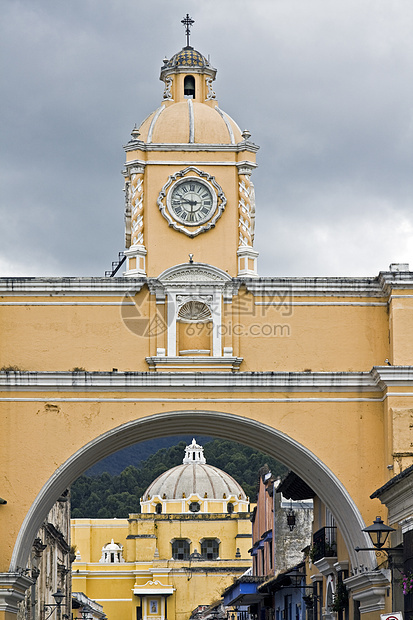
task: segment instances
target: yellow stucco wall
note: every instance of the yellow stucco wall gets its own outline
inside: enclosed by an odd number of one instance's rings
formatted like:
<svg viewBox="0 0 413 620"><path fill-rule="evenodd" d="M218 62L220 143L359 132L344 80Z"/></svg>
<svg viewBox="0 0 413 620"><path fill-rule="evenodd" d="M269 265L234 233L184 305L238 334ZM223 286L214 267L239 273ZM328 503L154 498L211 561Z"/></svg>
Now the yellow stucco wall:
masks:
<svg viewBox="0 0 413 620"><path fill-rule="evenodd" d="M90 598L102 604L107 616L127 620L136 618L136 607L142 607L142 618L153 619L161 614L150 614L149 601L158 600L158 613L165 597L162 593L163 588L172 586L173 592L167 596L168 618L179 620L189 617L192 610L199 604L208 604L219 598L222 590L231 583L233 578L241 575L252 563L248 550L251 545L251 525L249 512L234 514L160 515L142 514L130 515L129 520L79 519L72 520L72 542L80 555L73 565L73 591L82 591ZM204 538L214 538L220 541L219 560L195 560L189 561L173 560L171 541L176 538L184 538L191 541L190 553L200 549L200 541ZM122 546L124 562L117 564L101 563L102 549L112 539ZM154 591L145 595L132 593L134 588L150 588ZM237 547L241 553L241 558L236 558ZM249 537L236 537L247 533Z"/></svg>

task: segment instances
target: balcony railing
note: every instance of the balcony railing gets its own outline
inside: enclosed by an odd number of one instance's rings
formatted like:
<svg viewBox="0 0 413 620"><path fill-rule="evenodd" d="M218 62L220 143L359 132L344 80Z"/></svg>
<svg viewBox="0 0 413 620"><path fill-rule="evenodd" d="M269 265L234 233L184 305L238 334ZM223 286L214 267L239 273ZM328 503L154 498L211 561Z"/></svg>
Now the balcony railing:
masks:
<svg viewBox="0 0 413 620"><path fill-rule="evenodd" d="M313 544L311 552L311 558L314 563L324 557L336 557L337 553L336 528L335 526L327 526L322 528L313 534Z"/></svg>

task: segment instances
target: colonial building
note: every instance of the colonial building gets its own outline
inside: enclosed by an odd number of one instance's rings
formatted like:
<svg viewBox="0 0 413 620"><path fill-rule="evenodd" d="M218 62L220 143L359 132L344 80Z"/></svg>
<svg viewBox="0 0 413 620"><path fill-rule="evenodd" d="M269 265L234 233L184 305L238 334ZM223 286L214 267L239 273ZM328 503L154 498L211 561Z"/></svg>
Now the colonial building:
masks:
<svg viewBox="0 0 413 620"><path fill-rule="evenodd" d="M375 620L378 612L392 612L392 579L387 568L378 562L364 527L379 514L386 520L385 508L379 502L385 495L370 496L413 464L413 275L407 264L393 263L388 270L371 277L285 278L276 272L270 277L260 277L254 240L255 202L252 178L258 146L219 105L213 87L216 70L208 59L189 44L161 64L162 90L157 108L134 130L125 148L125 261L105 277L75 278L0 278L0 412L3 437L0 447L0 517L0 620L13 620L32 580L27 572L33 541L54 503L81 473L105 456L142 440L188 432L225 437L259 447L285 464L313 490L334 520L342 562L348 562L349 613ZM197 582L194 560L171 560L172 540L188 539L189 554L202 553L201 540L212 555L219 549L218 569L226 562L245 561L243 547L234 542L242 522L236 499L220 498L221 506L202 496L192 501L200 506L199 513L189 513L188 497L173 498L184 512L167 515L164 495L156 490L143 503L144 513L134 521L119 521L101 537L93 521L77 529L79 580L75 589L94 599L93 585L102 578L96 575L84 589L80 577L89 575L88 563L98 564L107 584L104 598L115 599L131 613L132 603L149 617L153 600L154 617L173 613L173 596L183 588L166 580L166 562L183 562L180 578L189 587ZM221 522L234 528L230 545L221 538ZM199 533L204 524L216 522L217 533ZM195 523L197 529L181 535L183 523ZM144 581L139 579L139 557L144 554ZM157 580L166 591L146 593ZM204 603L201 592L188 611ZM99 240L89 231L92 248ZM128 562L134 563L136 572L128 573ZM113 574L127 568L121 580ZM323 587L324 607L329 590ZM234 504L233 514L223 503ZM239 546L242 559L235 558Z"/></svg>
<svg viewBox="0 0 413 620"><path fill-rule="evenodd" d="M72 610L71 595L71 564L74 558L70 545L70 496L67 489L58 499L48 514L34 541L31 551L27 571L27 575L32 579L32 586L27 589L24 597L19 605L18 620L48 620L59 620L71 617Z"/></svg>
<svg viewBox="0 0 413 620"><path fill-rule="evenodd" d="M224 592L223 601L228 610L228 614L231 620L245 620L253 618L264 620L305 620L306 616L303 590L291 588L291 582L288 576L289 571L303 563L304 549L310 547L313 522L313 492L309 497L286 500L281 491L280 480L273 477L267 465L260 470L257 503L252 515L252 524L253 544L250 550L253 559L252 570L238 579ZM286 480L296 476L291 473Z"/></svg>
<svg viewBox="0 0 413 620"><path fill-rule="evenodd" d="M225 472L207 464L201 446L194 441L186 448L183 464L165 472L150 485L141 499L141 513L129 515L129 519L72 519L72 538L77 553L73 568L73 589L81 591L101 605L109 619L130 620L187 620L193 609L200 605L208 605L220 598L221 590L250 566L251 526L248 499L239 484Z"/></svg>

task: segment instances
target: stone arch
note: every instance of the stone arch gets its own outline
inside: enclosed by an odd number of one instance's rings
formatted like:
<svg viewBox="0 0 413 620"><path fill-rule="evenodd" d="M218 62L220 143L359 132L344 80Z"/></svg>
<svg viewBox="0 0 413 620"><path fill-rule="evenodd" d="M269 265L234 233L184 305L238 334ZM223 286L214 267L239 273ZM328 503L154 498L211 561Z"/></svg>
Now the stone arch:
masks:
<svg viewBox="0 0 413 620"><path fill-rule="evenodd" d="M322 462L310 450L287 435L263 423L233 414L219 412L186 410L156 414L123 424L97 437L81 448L59 467L45 484L30 508L24 520L16 540L9 571L13 572L26 565L32 542L45 516L61 493L78 477L87 469L103 458L134 443L157 437L177 435L187 432L190 427L191 432L218 437L229 438L249 446L257 447L276 458L295 471L317 494L334 515L348 549L351 565L356 568L359 564L372 568L376 566L375 555L371 552L361 552L357 555L354 548L370 546L368 535L360 531L365 524L359 510L344 486L328 467Z"/></svg>

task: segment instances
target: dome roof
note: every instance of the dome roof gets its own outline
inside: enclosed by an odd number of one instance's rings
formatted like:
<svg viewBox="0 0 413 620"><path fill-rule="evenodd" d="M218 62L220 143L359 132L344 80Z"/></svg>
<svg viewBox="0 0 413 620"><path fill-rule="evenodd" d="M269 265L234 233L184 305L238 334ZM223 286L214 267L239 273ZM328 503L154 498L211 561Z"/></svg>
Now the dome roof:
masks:
<svg viewBox="0 0 413 620"><path fill-rule="evenodd" d="M103 549L106 551L117 551L122 550L122 546L118 544L115 543L113 538L112 538L110 543L104 545Z"/></svg>
<svg viewBox="0 0 413 620"><path fill-rule="evenodd" d="M168 500L186 498L196 495L210 499L221 499L233 496L246 502L247 498L242 488L230 475L215 467L206 464L202 446L197 445L194 438L192 443L187 447L182 465L174 467L160 475L145 491L143 500L157 496Z"/></svg>
<svg viewBox="0 0 413 620"><path fill-rule="evenodd" d="M140 140L147 143L174 144L197 143L204 144L237 144L243 140L241 130L232 118L216 106L212 107L208 105L188 99L180 102L162 106L152 113L141 125L139 129L140 135Z"/></svg>
<svg viewBox="0 0 413 620"><path fill-rule="evenodd" d="M193 48L188 46L184 48L177 53L173 55L171 59L164 64L169 68L176 67L205 67L209 65L209 63L205 57L199 52Z"/></svg>

